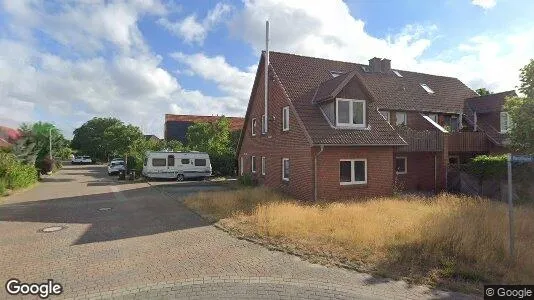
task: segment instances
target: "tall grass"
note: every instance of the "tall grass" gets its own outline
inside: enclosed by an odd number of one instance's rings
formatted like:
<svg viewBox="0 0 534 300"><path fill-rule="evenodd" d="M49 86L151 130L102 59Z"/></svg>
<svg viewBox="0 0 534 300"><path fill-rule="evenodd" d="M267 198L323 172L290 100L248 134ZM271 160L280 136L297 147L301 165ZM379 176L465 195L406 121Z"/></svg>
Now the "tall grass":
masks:
<svg viewBox="0 0 534 300"><path fill-rule="evenodd" d="M508 218L506 205L478 198L457 196L445 194L430 198L417 197L401 198L379 198L361 202L327 203L312 205L297 202L261 188L234 191L203 193L189 197L186 201L187 205L215 219L226 218L220 223L243 234L261 238L267 241L305 253L329 258L334 261L356 265L361 269L394 277L405 277L420 283L438 284L457 288L478 287L480 283L534 283L534 207L522 206L515 209L516 259L510 259L508 251Z"/></svg>

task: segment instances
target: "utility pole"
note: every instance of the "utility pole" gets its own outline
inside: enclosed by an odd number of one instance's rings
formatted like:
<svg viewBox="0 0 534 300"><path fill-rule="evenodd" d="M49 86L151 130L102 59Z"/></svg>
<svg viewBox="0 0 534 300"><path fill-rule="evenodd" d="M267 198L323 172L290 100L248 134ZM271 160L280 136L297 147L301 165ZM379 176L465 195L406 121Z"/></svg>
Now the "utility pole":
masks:
<svg viewBox="0 0 534 300"><path fill-rule="evenodd" d="M50 127L49 130L49 154L51 160L52 158L52 127Z"/></svg>
<svg viewBox="0 0 534 300"><path fill-rule="evenodd" d="M510 153L507 155L508 187L508 195L509 217L509 231L510 239L509 243L510 249L510 254L513 259L515 256L514 251L515 253L514 244L514 237L513 222L514 224L513 215L513 204L512 177L512 156Z"/></svg>

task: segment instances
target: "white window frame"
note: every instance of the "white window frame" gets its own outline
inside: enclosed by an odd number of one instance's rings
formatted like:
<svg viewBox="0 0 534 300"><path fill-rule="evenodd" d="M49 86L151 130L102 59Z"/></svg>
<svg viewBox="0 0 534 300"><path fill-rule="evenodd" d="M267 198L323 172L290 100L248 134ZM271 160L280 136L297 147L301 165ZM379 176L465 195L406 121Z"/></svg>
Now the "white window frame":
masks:
<svg viewBox="0 0 534 300"><path fill-rule="evenodd" d="M432 112L432 114L428 114L426 115L436 123L438 123L438 114L433 114Z"/></svg>
<svg viewBox="0 0 534 300"><path fill-rule="evenodd" d="M256 173L256 169L255 158L256 158L255 156L251 156L251 171L252 173Z"/></svg>
<svg viewBox="0 0 534 300"><path fill-rule="evenodd" d="M396 156L395 162L395 166L396 174L407 174L407 157L403 156L398 156L397 158ZM402 159L404 160L404 164L405 168L403 172L398 172L397 169L397 165L396 160L398 159Z"/></svg>
<svg viewBox="0 0 534 300"><path fill-rule="evenodd" d="M340 98L336 98L336 105L335 109L336 119L336 126L339 127L361 128L365 128L367 123L366 114L366 101L364 100L352 99ZM348 101L349 103L349 123L340 123L339 120L339 101ZM362 119L363 123L361 124L356 124L352 123L353 119L353 104L355 103L363 103L363 117Z"/></svg>
<svg viewBox="0 0 534 300"><path fill-rule="evenodd" d="M387 110L379 110L379 112L384 119L386 119L386 120L390 125L391 112Z"/></svg>
<svg viewBox="0 0 534 300"><path fill-rule="evenodd" d="M352 162L351 163L351 181L349 182L341 182L340 180L340 185L356 185L367 184L368 180L368 174L367 159L340 159L339 162L346 161ZM364 162L365 176L365 181L355 181L354 169L355 163L355 162L363 161ZM341 179L342 178L338 179L341 180Z"/></svg>
<svg viewBox="0 0 534 300"><path fill-rule="evenodd" d="M283 107L282 112L282 130L285 131L289 131L289 106L285 106L287 107Z"/></svg>
<svg viewBox="0 0 534 300"><path fill-rule="evenodd" d="M433 94L435 93L427 84L421 83L420 86L429 94Z"/></svg>
<svg viewBox="0 0 534 300"><path fill-rule="evenodd" d="M395 119L396 123L395 122L396 126L398 126L402 125L406 126L408 125L407 118L407 112L400 111L396 111L398 112L395 112L396 120ZM404 120L405 120L404 124L400 124L398 123L399 117L398 119L399 114L403 114L404 116Z"/></svg>
<svg viewBox="0 0 534 300"><path fill-rule="evenodd" d="M288 174L289 177L284 177L284 164L285 166L284 162L287 160L289 163L289 168L291 168L290 165L290 159L288 158L282 158L282 180L285 181L289 181L290 176L290 174Z"/></svg>
<svg viewBox="0 0 534 300"><path fill-rule="evenodd" d="M511 125L511 121L510 116L508 112L503 111L501 112L500 113L500 133L508 133L510 130ZM503 115L505 118L506 124L506 128L503 128Z"/></svg>
<svg viewBox="0 0 534 300"><path fill-rule="evenodd" d="M257 121L256 118L253 118L251 124L251 132L252 136L255 136L256 134L255 129Z"/></svg>
<svg viewBox="0 0 534 300"><path fill-rule="evenodd" d="M403 77L401 73L397 70L392 70L394 74L395 73L398 77Z"/></svg>
<svg viewBox="0 0 534 300"><path fill-rule="evenodd" d="M244 158L242 155L240 158L240 175L242 176L244 173Z"/></svg>

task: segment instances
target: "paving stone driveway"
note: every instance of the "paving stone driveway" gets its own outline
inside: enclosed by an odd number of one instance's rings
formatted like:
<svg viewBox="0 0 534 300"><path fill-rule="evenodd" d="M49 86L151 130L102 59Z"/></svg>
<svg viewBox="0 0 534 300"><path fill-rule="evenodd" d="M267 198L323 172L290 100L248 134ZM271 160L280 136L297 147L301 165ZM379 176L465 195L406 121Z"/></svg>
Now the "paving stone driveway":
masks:
<svg viewBox="0 0 534 300"><path fill-rule="evenodd" d="M217 298L284 299L315 299L334 298L338 299L449 298L462 298L464 295L431 290L418 286L410 286L403 282L376 279L368 275L337 268L329 268L309 263L287 254L270 251L260 246L234 238L206 223L177 201L187 192L214 188L206 185L175 187L152 187L145 183L119 183L108 177L103 166L67 166L62 170L33 189L0 200L0 278L2 286L10 278L17 278L24 282L44 282L50 278L62 284L65 292L59 298L111 298L138 299L157 298L172 299L176 298L211 299ZM50 233L39 232L44 226L67 226L62 230ZM0 298L10 298L3 288Z"/></svg>

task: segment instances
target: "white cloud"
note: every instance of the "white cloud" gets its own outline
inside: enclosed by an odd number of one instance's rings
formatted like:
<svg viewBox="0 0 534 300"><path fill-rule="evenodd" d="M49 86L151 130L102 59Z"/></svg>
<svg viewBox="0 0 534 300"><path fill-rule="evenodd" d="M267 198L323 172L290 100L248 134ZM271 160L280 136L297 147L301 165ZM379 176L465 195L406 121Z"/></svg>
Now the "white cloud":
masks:
<svg viewBox="0 0 534 300"><path fill-rule="evenodd" d="M184 39L184 42L202 44L207 36L208 32L214 28L218 24L231 12L232 8L229 4L217 3L215 7L207 13L207 16L202 21L198 21L196 14L192 14L179 21L175 22L170 21L166 18L159 18L158 23L172 33Z"/></svg>
<svg viewBox="0 0 534 300"><path fill-rule="evenodd" d="M170 112L239 115L244 113L241 102L234 96L213 97L204 95L201 91L184 89L173 75L162 66L162 57L151 52L138 28L138 23L144 14L165 14L166 8L157 1L71 2L60 2L56 4L59 10L47 8L48 2L28 2L8 1L4 6L13 23L9 30L13 38L0 37L0 95L2 99L0 106L0 123L15 126L23 122L37 121L35 117L48 116L55 123L69 136L73 129L94 116L112 116L141 127L144 132L163 136L164 114ZM35 29L67 50L52 53L38 45ZM216 19L216 13L210 20Z"/></svg>
<svg viewBox="0 0 534 300"><path fill-rule="evenodd" d="M205 79L216 83L219 89L234 97L238 98L242 102L243 106L246 106L250 95L255 75L255 69L253 70L242 71L235 67L228 64L223 56L208 57L202 53L187 55L180 52L177 52L170 55L175 59L189 67L188 71Z"/></svg>
<svg viewBox="0 0 534 300"><path fill-rule="evenodd" d="M378 38L371 35L366 31L364 21L353 18L347 5L342 1L314 2L294 0L246 0L242 11L238 12L230 23L231 31L253 47L256 53L264 48L265 20L270 19L271 50L363 63L374 56L391 58L393 68L418 71L427 73L457 77L472 88L487 87L494 91L514 89L518 82L519 68L527 63L534 52L534 24L525 24L520 28L510 29L505 33L484 32L459 45L451 45L440 54L430 57L424 56L436 39L441 38L438 26L414 24L406 26L396 34L392 34L384 38ZM484 5L490 6L493 1L485 1Z"/></svg>
<svg viewBox="0 0 534 300"><path fill-rule="evenodd" d="M496 0L472 0L472 4L476 6L478 6L486 10L489 9L493 8L496 4Z"/></svg>

